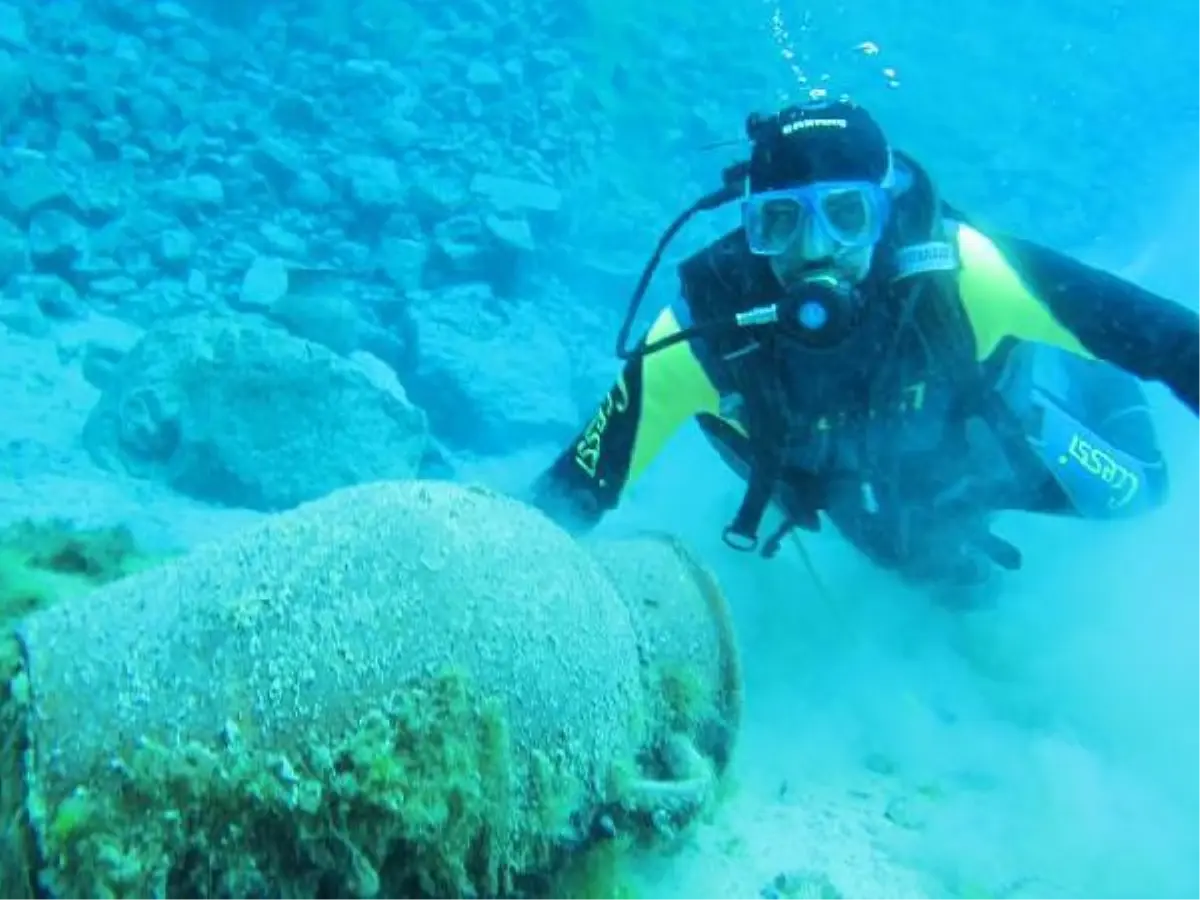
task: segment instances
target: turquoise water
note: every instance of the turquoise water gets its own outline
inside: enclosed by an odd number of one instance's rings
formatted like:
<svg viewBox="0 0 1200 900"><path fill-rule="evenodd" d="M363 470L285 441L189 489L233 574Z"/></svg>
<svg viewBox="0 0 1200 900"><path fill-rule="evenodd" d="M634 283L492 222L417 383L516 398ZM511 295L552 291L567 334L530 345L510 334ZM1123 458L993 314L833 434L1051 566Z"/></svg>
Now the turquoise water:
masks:
<svg viewBox="0 0 1200 900"><path fill-rule="evenodd" d="M707 5L594 0L182 2L0 2L0 521L61 518L78 525L126 525L151 549L186 550L353 483L443 477L518 492L570 439L619 370L611 350L629 292L661 229L739 155L743 118L819 90L855 97L981 226L1020 233L1197 308L1198 12L1180 4L843 2L814 7L752 0ZM724 803L676 843L633 858L626 880L638 896L1069 897L1200 897L1200 547L1196 420L1156 385L1149 390L1173 477L1171 501L1146 518L1114 524L1051 521L1013 514L1001 526L1027 557L991 609L953 613L869 566L828 528L768 563L729 552L719 539L741 486L688 424L598 532L612 537L647 528L679 535L716 572L731 607L744 667L746 712ZM692 223L666 257L671 263L731 225L730 210ZM673 296L669 264L649 291L647 309Z"/></svg>

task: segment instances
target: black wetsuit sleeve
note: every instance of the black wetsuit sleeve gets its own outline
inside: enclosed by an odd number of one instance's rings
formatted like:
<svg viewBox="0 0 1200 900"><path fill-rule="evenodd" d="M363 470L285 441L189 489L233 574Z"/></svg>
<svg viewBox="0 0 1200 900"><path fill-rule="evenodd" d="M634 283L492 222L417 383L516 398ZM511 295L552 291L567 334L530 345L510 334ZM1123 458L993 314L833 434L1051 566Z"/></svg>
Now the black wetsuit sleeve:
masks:
<svg viewBox="0 0 1200 900"><path fill-rule="evenodd" d="M1032 292L1064 327L1071 331L1088 352L1144 380L1162 382L1196 414L1200 389L1200 317L1196 312L1142 288L1126 280L1029 241L1013 237L992 237L992 241Z"/></svg>
<svg viewBox="0 0 1200 900"><path fill-rule="evenodd" d="M529 500L569 530L580 531L591 527L619 503L625 490L657 456L673 434L688 419L702 412L717 412L720 397L688 342L680 342L666 349L630 360L584 427L533 484ZM677 332L680 327L672 311L663 311L649 333L651 343Z"/></svg>

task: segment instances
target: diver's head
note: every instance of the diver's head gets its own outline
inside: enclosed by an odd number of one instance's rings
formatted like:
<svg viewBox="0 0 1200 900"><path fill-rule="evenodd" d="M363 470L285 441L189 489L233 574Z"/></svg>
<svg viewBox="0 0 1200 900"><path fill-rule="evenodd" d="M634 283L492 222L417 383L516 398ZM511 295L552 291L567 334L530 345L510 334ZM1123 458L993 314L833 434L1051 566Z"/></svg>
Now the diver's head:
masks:
<svg viewBox="0 0 1200 900"><path fill-rule="evenodd" d="M893 179L893 155L882 129L864 109L844 99L788 107L768 118L752 116L746 125L753 147L749 168L748 191L743 203L743 224L751 252L768 257L775 275L785 287L813 273L834 273L853 282L862 282L870 268L875 247L883 233L890 212L889 187Z"/></svg>

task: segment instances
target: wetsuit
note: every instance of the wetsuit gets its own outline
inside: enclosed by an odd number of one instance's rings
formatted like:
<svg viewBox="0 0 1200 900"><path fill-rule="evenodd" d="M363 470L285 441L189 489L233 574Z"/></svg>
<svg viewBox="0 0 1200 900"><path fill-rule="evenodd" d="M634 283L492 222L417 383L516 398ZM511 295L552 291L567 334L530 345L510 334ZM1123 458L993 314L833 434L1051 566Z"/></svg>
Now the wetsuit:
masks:
<svg viewBox="0 0 1200 900"><path fill-rule="evenodd" d="M694 416L732 467L748 476L763 440L782 446L782 466L773 497L792 525L815 529L823 512L845 536L877 562L920 579L952 577L968 544L1006 567L1019 566L1019 553L990 536L989 513L1009 509L1098 517L1135 514L1160 502L1166 490L1165 472L1139 380L1162 382L1195 413L1200 377L1198 315L1133 284L1022 239L989 236L963 222L950 221L944 235L957 256L948 291L917 302L933 310L917 322L892 291L866 305L872 312L852 339L833 349L810 349L785 341L745 341L737 347L697 337L629 362L587 425L535 484L535 501L569 527L587 528L613 507L683 423ZM711 287L729 298L770 291L775 283L763 259L749 255L740 229L726 236L681 266L682 297L658 315L645 340L653 342L711 314ZM767 373L783 400L756 417L747 368ZM762 297L744 296L742 309L761 302Z"/></svg>

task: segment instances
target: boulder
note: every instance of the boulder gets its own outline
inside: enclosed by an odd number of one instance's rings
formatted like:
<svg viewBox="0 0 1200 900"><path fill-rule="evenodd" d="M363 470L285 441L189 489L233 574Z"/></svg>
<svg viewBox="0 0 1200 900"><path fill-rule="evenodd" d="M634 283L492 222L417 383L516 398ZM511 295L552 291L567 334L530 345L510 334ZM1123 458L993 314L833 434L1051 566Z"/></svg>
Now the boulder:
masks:
<svg viewBox="0 0 1200 900"><path fill-rule="evenodd" d="M84 426L84 442L93 459L106 469L164 481L181 492L197 498L255 510L282 510L346 485L370 480L409 477L417 473L430 441L424 412L409 402L398 383L384 387L357 364L256 316L207 312L176 318L147 332L110 374L107 386Z"/></svg>
<svg viewBox="0 0 1200 900"><path fill-rule="evenodd" d="M416 366L405 378L412 397L427 410L434 432L449 445L475 453L490 454L509 452L521 444L567 441L579 426L580 412L571 395L575 369L569 350L535 305L500 302L485 284L474 283L432 292L410 294L411 311L416 324Z"/></svg>

